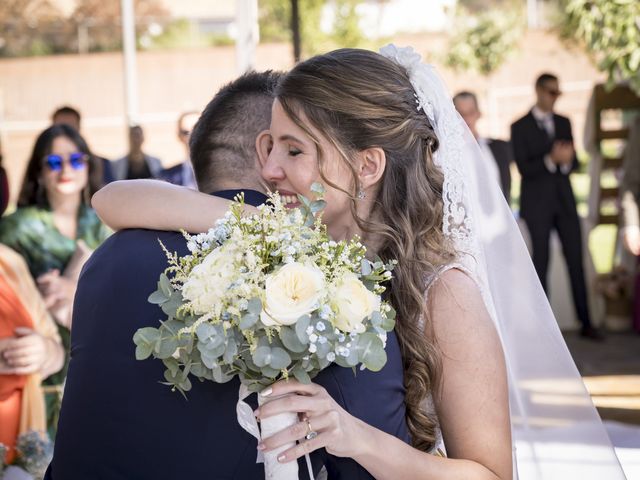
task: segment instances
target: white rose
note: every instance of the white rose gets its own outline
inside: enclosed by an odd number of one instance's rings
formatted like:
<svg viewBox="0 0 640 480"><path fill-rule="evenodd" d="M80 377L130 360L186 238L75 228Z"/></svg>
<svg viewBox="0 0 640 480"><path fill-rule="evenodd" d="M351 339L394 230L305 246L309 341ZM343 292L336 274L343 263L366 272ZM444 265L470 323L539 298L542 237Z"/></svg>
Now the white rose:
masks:
<svg viewBox="0 0 640 480"><path fill-rule="evenodd" d="M287 264L275 273L266 277L265 298L261 319L262 323L267 326L292 325L302 316L311 312L317 308L319 300L324 291L325 283L323 273L314 265L306 265L296 262Z"/></svg>
<svg viewBox="0 0 640 480"><path fill-rule="evenodd" d="M344 332L360 331L364 330L362 322L374 312L380 308L380 298L365 287L355 273L347 273L336 283L335 290L332 295L332 302L336 316L333 320L333 325Z"/></svg>
<svg viewBox="0 0 640 480"><path fill-rule="evenodd" d="M230 248L226 244L210 252L200 264L194 267L182 289L183 298L191 303L195 313L200 315L213 312L217 315L221 314L222 300L229 286L234 280L233 256L229 252Z"/></svg>

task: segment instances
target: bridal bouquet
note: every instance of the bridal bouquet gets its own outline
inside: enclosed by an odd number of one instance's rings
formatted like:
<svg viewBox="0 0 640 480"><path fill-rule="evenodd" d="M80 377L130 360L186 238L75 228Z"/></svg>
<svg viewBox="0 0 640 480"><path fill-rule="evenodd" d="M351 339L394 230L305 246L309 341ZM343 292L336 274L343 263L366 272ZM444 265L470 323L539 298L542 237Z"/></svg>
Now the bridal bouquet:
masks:
<svg viewBox="0 0 640 480"><path fill-rule="evenodd" d="M149 301L160 306L167 318L157 327L140 328L133 337L137 359L144 360L151 356L164 361L166 384L184 394L191 389L191 377L223 383L237 375L245 389L256 393L280 379L294 378L308 384L316 374L334 362L343 367L379 370L386 364L385 346L387 333L393 329L395 312L380 296L386 288L381 284L390 279L393 265L367 259L365 248L358 239L337 242L330 240L319 217L325 202L321 199L311 201L300 195L301 208L287 209L276 194L271 194L269 205L260 206L256 215L245 215L243 198L238 196L225 217L206 233L193 236L184 233L190 254L182 257L165 249L169 265L160 277L157 290L150 295ZM297 463L281 465L275 460L280 452L271 452L265 458L266 478L289 478L297 478ZM298 421L295 415L286 418L272 417L261 422L262 436L281 430ZM323 191L321 185L314 184L314 192L321 197ZM282 473L282 467L294 470Z"/></svg>

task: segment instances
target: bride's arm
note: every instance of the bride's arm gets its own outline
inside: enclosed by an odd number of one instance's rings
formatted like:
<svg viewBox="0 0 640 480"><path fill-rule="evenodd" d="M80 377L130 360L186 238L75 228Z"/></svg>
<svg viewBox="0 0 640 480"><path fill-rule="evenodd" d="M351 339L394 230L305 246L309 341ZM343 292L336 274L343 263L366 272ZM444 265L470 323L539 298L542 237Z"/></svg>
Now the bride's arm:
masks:
<svg viewBox="0 0 640 480"><path fill-rule="evenodd" d="M460 271L452 270L444 274L438 283L433 286L430 293L430 317L441 354L442 367L440 388L434 399L447 451L448 458L431 455L413 448L397 438L368 425L344 411L319 385L299 385L293 388L285 383L274 384L272 395L280 395L286 392L303 392L306 396L288 397L285 402L276 400L260 407L259 416L271 415L277 410L307 412L315 429L321 433L314 439L300 444L287 452L284 461L290 461L308 451L323 447L331 454L343 457L352 457L377 479L391 479L404 478L432 480L512 480L512 454L506 370L503 353L497 334L475 283ZM306 434L306 425L301 423L264 441L264 446L270 449L297 434Z"/></svg>
<svg viewBox="0 0 640 480"><path fill-rule="evenodd" d="M222 198L205 194L183 187L156 180L127 180L111 182L92 196L92 205L103 222L114 230L130 228L142 228L172 231L183 229L193 233L203 232L212 227L216 220L224 216L231 202ZM252 207L246 207L249 212Z"/></svg>

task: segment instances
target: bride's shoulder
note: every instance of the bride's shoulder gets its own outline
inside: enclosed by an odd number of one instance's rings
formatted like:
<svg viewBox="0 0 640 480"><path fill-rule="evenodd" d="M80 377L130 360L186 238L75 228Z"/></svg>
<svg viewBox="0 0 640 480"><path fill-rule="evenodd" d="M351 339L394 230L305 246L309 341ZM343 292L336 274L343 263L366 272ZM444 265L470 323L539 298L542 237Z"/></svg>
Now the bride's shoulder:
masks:
<svg viewBox="0 0 640 480"><path fill-rule="evenodd" d="M430 318L435 334L439 340L450 338L459 338L459 335L486 329L493 330L493 324L486 309L479 287L470 275L461 269L453 267L443 272L433 281L426 300Z"/></svg>
<svg viewBox="0 0 640 480"><path fill-rule="evenodd" d="M466 271L460 267L456 266L449 266L437 274L428 285L428 291L427 300L429 304L438 303L455 300L459 303L464 304L478 300L482 301L480 291L478 285Z"/></svg>

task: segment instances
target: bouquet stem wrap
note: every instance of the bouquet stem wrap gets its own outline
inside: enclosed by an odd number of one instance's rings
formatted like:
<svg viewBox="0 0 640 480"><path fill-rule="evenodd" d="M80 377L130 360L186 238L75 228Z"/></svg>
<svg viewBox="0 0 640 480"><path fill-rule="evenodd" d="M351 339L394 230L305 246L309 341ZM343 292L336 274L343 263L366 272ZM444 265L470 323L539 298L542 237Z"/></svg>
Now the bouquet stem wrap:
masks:
<svg viewBox="0 0 640 480"><path fill-rule="evenodd" d="M277 458L285 451L295 446L295 441L275 449L264 453L265 476L265 480L298 480L298 465L297 461L293 461L285 463L278 462ZM267 438L289 427L294 425L299 421L296 413L287 412L263 419L260 423L261 434L262 438ZM271 401L283 397L264 397L258 394L258 404L261 406Z"/></svg>
<svg viewBox="0 0 640 480"><path fill-rule="evenodd" d="M237 418L239 425L259 441L295 424L298 420L297 414L293 413L278 415L264 419L259 427L251 407L244 401L251 393L245 385L240 385L239 400L237 404ZM277 461L277 457L283 452L295 445L295 443L291 443L275 451L265 453L258 451L257 462L265 462L265 480L298 480L298 465L296 461L283 464ZM281 397L264 397L258 394L258 402L260 406ZM309 455L305 455L310 479L314 480L313 470L311 466Z"/></svg>

